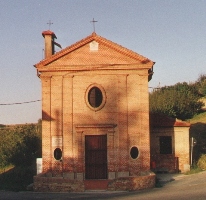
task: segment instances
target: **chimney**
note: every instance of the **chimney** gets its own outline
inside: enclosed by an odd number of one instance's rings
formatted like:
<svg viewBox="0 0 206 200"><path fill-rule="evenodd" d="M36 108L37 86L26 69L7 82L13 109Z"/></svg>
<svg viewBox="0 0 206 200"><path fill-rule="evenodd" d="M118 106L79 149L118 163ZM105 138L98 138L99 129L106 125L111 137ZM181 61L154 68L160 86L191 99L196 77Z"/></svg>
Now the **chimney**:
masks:
<svg viewBox="0 0 206 200"><path fill-rule="evenodd" d="M44 36L45 46L45 50L44 48L45 55L45 59L49 57L54 54L54 50L55 38L57 38L55 34L53 34L55 33L49 30L45 31L43 31L42 34L43 38Z"/></svg>

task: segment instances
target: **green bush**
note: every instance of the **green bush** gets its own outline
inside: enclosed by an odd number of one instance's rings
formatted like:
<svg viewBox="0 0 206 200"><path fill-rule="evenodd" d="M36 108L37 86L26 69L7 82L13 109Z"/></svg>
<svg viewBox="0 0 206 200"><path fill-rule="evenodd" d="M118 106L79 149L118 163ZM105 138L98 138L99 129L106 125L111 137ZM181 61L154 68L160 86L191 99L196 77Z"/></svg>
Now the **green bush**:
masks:
<svg viewBox="0 0 206 200"><path fill-rule="evenodd" d="M197 165L200 169L205 170L206 170L206 154L202 154L197 163Z"/></svg>
<svg viewBox="0 0 206 200"><path fill-rule="evenodd" d="M37 157L41 157L41 133L39 128L39 124L35 125L36 124L26 124L26 125L6 127L7 128L1 128L0 131L0 168L5 168L5 167L10 165L19 166L23 165L24 166L30 166L32 163L36 158Z"/></svg>
<svg viewBox="0 0 206 200"><path fill-rule="evenodd" d="M195 84L183 82L184 83L178 83L172 86L167 86L159 88L150 93L149 98L150 102L149 107L150 105L150 112L153 113L165 114L166 115L174 118L183 119L181 120L191 119L194 115L199 113L204 105L204 103L200 100L202 96L204 96L203 92L200 93L200 86L199 84ZM204 88L202 83L201 87L203 87ZM205 88L206 86L206 81L205 83Z"/></svg>

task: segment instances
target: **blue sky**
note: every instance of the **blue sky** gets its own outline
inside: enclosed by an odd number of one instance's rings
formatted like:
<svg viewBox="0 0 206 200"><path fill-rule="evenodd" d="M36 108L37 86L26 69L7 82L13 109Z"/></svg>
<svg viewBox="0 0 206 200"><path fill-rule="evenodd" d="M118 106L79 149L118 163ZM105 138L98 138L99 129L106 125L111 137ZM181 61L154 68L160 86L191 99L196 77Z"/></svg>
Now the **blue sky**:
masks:
<svg viewBox="0 0 206 200"><path fill-rule="evenodd" d="M197 80L200 74L206 74L206 1L196 0L90 0L62 0L58 1L54 0L21 0L17 1L9 0L0 0L0 75L1 93L0 104L5 104L32 101L41 99L41 84L40 80L36 75L36 71L33 65L37 63L43 58L42 51L44 47L43 38L41 33L49 28L48 23L50 19L53 23L50 29L55 32L58 39L56 41L64 48L89 35L93 32L93 27L90 21L94 18L98 21L96 24L96 33L136 52L156 62L154 69L153 79L149 83L149 87L172 85L178 82L193 82ZM0 105L0 124L12 124L36 122L41 118L41 102L16 105Z"/></svg>

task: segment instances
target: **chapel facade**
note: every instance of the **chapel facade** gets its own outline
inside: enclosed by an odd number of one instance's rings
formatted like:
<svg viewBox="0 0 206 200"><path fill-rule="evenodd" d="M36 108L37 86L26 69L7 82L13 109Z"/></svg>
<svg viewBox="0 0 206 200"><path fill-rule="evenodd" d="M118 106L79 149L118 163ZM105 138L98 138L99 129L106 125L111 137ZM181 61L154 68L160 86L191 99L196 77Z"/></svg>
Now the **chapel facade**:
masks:
<svg viewBox="0 0 206 200"><path fill-rule="evenodd" d="M153 187L155 183L155 175L150 172L150 145L149 112L148 81L152 78L154 62L145 57L115 43L94 33L66 48L54 54L54 48L56 36L52 31L44 31L42 34L45 41L45 59L35 65L37 72L42 84L42 164L43 170L41 174L34 177L34 191L84 191L87 189L132 190Z"/></svg>

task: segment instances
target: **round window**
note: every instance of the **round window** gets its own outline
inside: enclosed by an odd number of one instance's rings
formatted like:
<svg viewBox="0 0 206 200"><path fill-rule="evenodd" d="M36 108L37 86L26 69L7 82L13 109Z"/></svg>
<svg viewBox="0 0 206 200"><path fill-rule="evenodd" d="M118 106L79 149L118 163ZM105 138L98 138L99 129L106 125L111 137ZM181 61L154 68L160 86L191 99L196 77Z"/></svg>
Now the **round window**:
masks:
<svg viewBox="0 0 206 200"><path fill-rule="evenodd" d="M94 84L96 85L91 85L87 90L85 98L87 104L89 108L96 111L101 109L104 105L106 101L106 95L104 89L99 85L98 85Z"/></svg>
<svg viewBox="0 0 206 200"><path fill-rule="evenodd" d="M62 156L62 150L60 148L56 148L54 151L54 158L57 160L61 160Z"/></svg>
<svg viewBox="0 0 206 200"><path fill-rule="evenodd" d="M96 108L100 106L102 102L103 98L101 90L97 87L93 87L89 90L88 97L88 101L90 105L94 108Z"/></svg>
<svg viewBox="0 0 206 200"><path fill-rule="evenodd" d="M134 147L131 148L130 153L131 158L136 159L138 157L139 153L139 152L138 148L134 146Z"/></svg>

